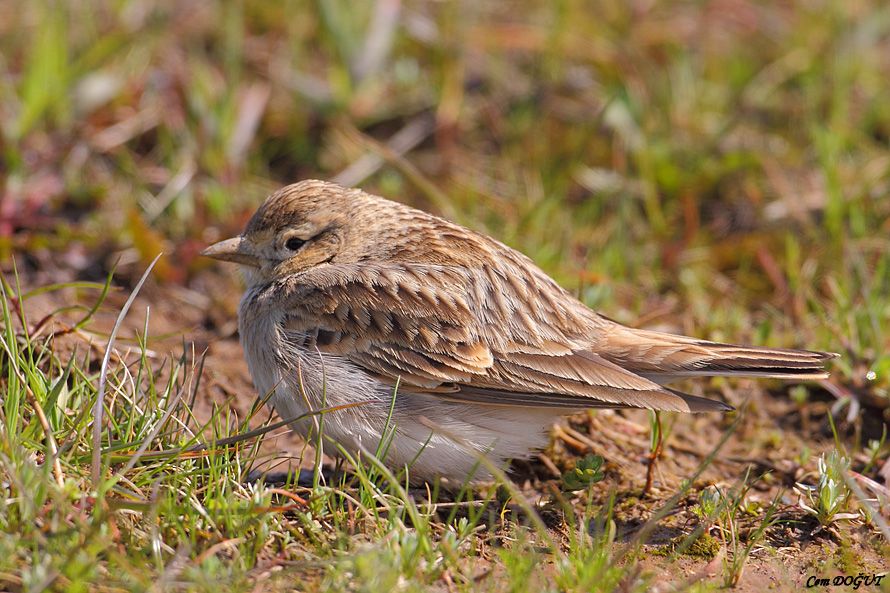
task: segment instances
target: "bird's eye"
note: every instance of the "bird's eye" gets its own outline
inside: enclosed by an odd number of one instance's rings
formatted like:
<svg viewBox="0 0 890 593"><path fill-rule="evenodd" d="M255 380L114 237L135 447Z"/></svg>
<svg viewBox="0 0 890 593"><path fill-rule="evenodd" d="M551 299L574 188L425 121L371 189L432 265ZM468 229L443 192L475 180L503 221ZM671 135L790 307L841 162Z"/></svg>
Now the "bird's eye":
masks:
<svg viewBox="0 0 890 593"><path fill-rule="evenodd" d="M307 242L303 240L296 237L291 237L286 241L285 246L288 250L296 252Z"/></svg>

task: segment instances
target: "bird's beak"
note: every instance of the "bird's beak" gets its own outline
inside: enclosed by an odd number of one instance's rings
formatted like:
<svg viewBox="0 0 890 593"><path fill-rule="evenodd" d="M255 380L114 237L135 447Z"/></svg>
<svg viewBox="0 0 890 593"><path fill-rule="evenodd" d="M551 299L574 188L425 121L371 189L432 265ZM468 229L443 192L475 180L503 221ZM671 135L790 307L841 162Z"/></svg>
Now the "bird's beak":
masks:
<svg viewBox="0 0 890 593"><path fill-rule="evenodd" d="M224 261L227 261L254 267L260 267L259 259L253 252L250 246L242 237L239 236L218 242L204 249L201 253L201 255Z"/></svg>

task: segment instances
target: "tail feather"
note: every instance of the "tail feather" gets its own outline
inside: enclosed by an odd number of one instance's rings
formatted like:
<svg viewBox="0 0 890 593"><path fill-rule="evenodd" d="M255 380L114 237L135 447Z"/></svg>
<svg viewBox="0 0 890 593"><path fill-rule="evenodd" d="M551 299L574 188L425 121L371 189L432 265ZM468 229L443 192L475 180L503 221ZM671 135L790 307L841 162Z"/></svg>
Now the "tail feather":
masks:
<svg viewBox="0 0 890 593"><path fill-rule="evenodd" d="M692 395L666 387L657 393L663 396L672 395L670 398L652 396L651 405L646 406L600 401L593 398L553 393L544 394L538 393L524 393L462 385L458 391L440 395L445 400L497 406L560 409L567 411L578 411L588 409L615 409L641 407L659 410L691 412L725 412L735 410L732 406L720 401Z"/></svg>
<svg viewBox="0 0 890 593"><path fill-rule="evenodd" d="M828 378L829 374L826 365L828 361L839 356L834 353L787 349L752 347L713 342L665 333L616 326L606 337L606 341L600 355L625 368L656 382L663 383L677 378L703 376L737 376L784 379L789 380L816 380Z"/></svg>

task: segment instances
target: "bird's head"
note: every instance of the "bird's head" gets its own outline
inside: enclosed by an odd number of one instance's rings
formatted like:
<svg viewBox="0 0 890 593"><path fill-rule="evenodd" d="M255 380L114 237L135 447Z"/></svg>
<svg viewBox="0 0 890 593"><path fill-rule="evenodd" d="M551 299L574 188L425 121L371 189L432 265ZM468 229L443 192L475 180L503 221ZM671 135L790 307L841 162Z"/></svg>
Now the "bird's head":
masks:
<svg viewBox="0 0 890 593"><path fill-rule="evenodd" d="M202 255L242 265L247 273L248 284L264 283L301 272L343 256L347 246L350 230L355 224L352 215L364 194L357 190L346 189L336 184L313 180L306 180L283 188L269 196L253 216L241 234L214 244L202 251Z"/></svg>
<svg viewBox="0 0 890 593"><path fill-rule="evenodd" d="M325 263L350 264L381 263L473 267L481 265L495 252L500 253L501 247L493 241L442 219L402 204L329 182L306 180L285 187L270 195L254 215L240 235L214 244L202 251L202 255L243 265L249 285L264 284L303 272Z"/></svg>

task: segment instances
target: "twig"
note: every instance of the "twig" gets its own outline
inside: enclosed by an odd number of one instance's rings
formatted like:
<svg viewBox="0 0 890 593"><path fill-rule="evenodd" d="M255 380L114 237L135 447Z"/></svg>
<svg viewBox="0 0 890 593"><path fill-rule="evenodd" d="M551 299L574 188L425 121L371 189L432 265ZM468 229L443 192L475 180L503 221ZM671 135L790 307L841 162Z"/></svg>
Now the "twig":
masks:
<svg viewBox="0 0 890 593"><path fill-rule="evenodd" d="M548 456L543 453L539 453L537 457L542 463L546 467L553 477L558 478L561 476L561 473L555 464Z"/></svg>
<svg viewBox="0 0 890 593"><path fill-rule="evenodd" d="M656 441L654 449L651 453L646 475L646 481L642 493L642 497L646 497L650 493L654 479L654 474L657 462L662 452L663 444L663 436L661 422L661 418L659 412L655 410L655 435Z"/></svg>
<svg viewBox="0 0 890 593"><path fill-rule="evenodd" d="M235 547L246 540L244 536L239 536L221 541L209 547L195 558L194 563L196 565L200 565L208 558L215 555L216 553L225 549Z"/></svg>
<svg viewBox="0 0 890 593"><path fill-rule="evenodd" d="M578 453L585 453L592 449L588 444L578 439L573 435L569 434L565 427L558 425L556 425L554 429L554 436L560 439Z"/></svg>
<svg viewBox="0 0 890 593"><path fill-rule="evenodd" d="M296 503L305 507L308 506L307 501L290 491L280 488L271 488L266 491L272 494L277 494L283 496L292 500Z"/></svg>

